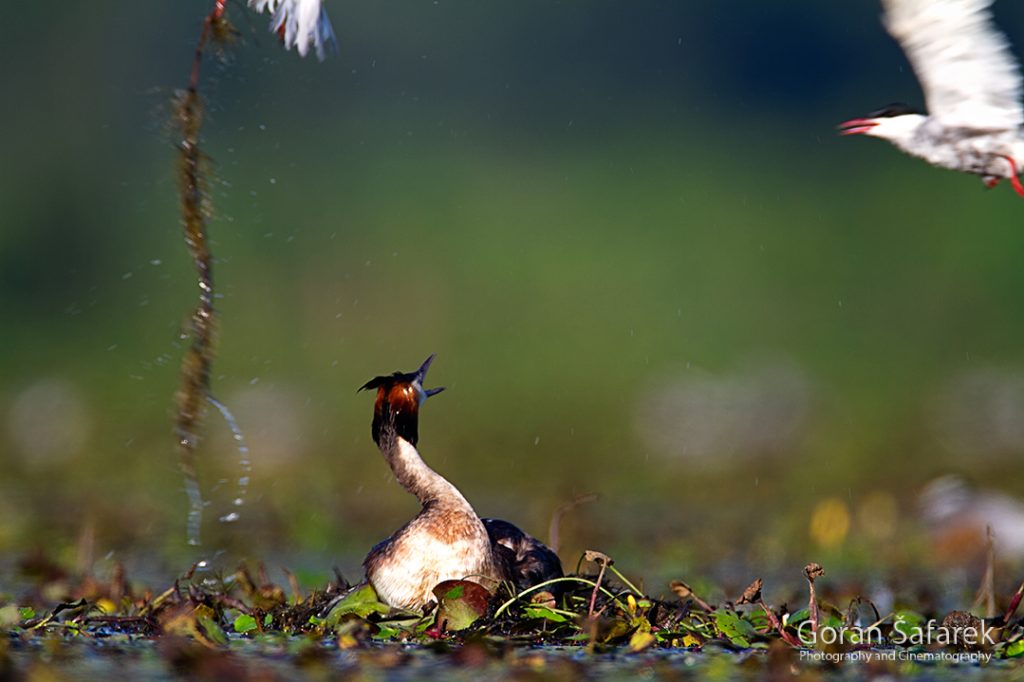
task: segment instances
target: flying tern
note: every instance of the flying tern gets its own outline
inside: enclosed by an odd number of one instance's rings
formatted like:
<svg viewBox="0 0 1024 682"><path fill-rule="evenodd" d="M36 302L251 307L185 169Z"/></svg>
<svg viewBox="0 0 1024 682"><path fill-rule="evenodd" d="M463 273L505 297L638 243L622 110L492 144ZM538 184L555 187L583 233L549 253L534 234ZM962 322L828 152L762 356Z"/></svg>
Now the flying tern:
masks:
<svg viewBox="0 0 1024 682"><path fill-rule="evenodd" d="M324 59L327 53L336 49L336 41L330 21L322 5L322 0L248 0L248 5L258 12L268 11L273 14L271 30L277 34L286 48L295 47L304 58L312 45L320 61Z"/></svg>
<svg viewBox="0 0 1024 682"><path fill-rule="evenodd" d="M922 113L902 104L895 104L839 125L842 135L861 134L885 139L908 154L921 158L936 166L981 175L987 187L994 187L1001 179L1008 178L1018 195L1024 196L1017 160L1024 160L1024 109L1021 104L1022 80L1018 62L1011 53L1008 40L994 25L990 9L993 0L882 0L884 26L901 46L911 64L924 92L928 113Z"/></svg>

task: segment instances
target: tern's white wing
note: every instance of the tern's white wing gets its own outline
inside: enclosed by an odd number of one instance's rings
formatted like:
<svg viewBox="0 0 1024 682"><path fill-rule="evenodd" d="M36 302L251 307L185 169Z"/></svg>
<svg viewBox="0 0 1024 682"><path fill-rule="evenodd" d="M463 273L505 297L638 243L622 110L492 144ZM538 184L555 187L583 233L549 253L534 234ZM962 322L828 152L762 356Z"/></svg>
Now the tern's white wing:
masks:
<svg viewBox="0 0 1024 682"><path fill-rule="evenodd" d="M924 91L929 113L946 126L980 129L1013 129L1024 123L1024 111L1021 106L1021 78L1018 64L1011 54L1007 38L995 28L989 8L993 0L881 0L885 10L884 22L888 31L901 45L911 63Z"/></svg>
<svg viewBox="0 0 1024 682"><path fill-rule="evenodd" d="M336 49L334 32L326 12L322 7L322 0L248 0L249 6L259 12L268 11L273 12L272 31L280 32L286 48L296 47L301 56L305 56L312 44L319 59L323 60L327 52Z"/></svg>

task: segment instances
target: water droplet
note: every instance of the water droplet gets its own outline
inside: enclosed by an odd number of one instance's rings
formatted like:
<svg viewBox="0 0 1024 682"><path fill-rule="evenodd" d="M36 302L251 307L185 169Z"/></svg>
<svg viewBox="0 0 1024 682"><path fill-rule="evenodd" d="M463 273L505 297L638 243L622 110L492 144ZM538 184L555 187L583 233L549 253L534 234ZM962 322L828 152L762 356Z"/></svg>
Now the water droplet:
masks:
<svg viewBox="0 0 1024 682"><path fill-rule="evenodd" d="M240 507L244 505L247 494L252 466L249 457L249 450L245 443L243 434L236 420L228 408L211 395L207 395L208 400L221 414L227 423L237 447L239 455L238 465L241 470L241 475L237 480L236 495L232 502L235 507ZM232 512L220 517L220 521L226 523L237 521L241 517L238 512ZM251 383L255 383L259 380L255 377Z"/></svg>

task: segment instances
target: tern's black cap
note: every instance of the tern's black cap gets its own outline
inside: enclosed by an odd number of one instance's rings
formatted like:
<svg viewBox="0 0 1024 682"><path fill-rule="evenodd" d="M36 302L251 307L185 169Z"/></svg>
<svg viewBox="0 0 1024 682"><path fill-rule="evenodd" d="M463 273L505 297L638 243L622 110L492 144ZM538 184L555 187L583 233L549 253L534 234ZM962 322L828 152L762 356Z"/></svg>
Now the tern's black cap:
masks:
<svg viewBox="0 0 1024 682"><path fill-rule="evenodd" d="M893 103L867 114L866 118L870 119L875 118L884 118L900 116L910 114L921 114L921 111L911 106L904 103Z"/></svg>

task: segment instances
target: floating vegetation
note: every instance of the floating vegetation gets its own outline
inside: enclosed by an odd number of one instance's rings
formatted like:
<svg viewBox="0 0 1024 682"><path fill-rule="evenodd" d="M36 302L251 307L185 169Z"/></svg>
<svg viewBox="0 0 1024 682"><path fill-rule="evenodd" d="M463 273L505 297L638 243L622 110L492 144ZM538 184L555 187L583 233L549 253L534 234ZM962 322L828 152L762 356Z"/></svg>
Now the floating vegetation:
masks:
<svg viewBox="0 0 1024 682"><path fill-rule="evenodd" d="M289 572L287 588L271 582L264 568L244 566L215 580L197 579L195 567L159 593L131 585L120 568L105 582L88 575L71 582L57 569L36 557L29 566L36 576L35 590L10 603L0 602L0 628L8 633L0 650L0 669L40 643L88 642L104 647L154 642L164 663L179 673L206 675L223 665L253 672L267 660L302 666L315 662L347 668L386 668L413 664L424 653L449 666L500 664L510 675L524 667L536 671L594 664L609 660L659 661L667 667L684 660L688 669L722 659L748 670L793 674L794 666L827 667L843 661L875 661L877 674L908 672L907 662L927 663L932 676L935 664L1001 666L1024 660L1024 627L1016 615L1024 586L1011 596L1002 615L983 619L961 610L942 615L926 602L881 614L868 599L853 598L845 609L818 598L813 585L827 579L823 567L811 563L803 570L809 586L808 606L794 612L767 604L762 593L763 581L757 578L734 600L711 605L681 581L672 583L673 600L642 595L604 553L587 551L581 559L581 571L517 593L505 584L492 596L472 581L447 581L434 590L437 601L422 613L396 610L380 602L370 585L350 585L341 577L305 594ZM46 594L62 594L59 604L46 604Z"/></svg>

